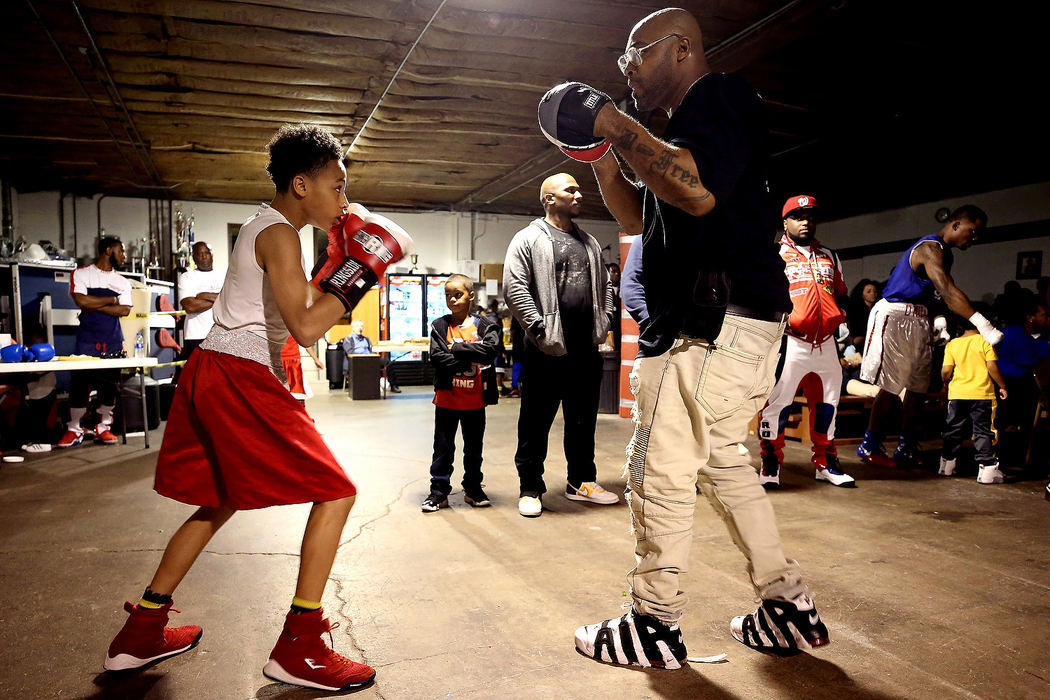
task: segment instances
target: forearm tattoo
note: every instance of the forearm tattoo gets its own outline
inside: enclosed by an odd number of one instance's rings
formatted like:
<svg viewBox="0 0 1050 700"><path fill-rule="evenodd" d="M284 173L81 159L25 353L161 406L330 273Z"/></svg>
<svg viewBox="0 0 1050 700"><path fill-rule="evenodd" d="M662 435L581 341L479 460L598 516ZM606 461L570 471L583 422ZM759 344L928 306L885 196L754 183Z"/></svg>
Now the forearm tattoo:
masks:
<svg viewBox="0 0 1050 700"><path fill-rule="evenodd" d="M629 162L638 158L631 158L631 154L635 153L645 157L645 162L636 164L635 171L647 170L656 175L682 183L689 190L700 190L698 194L675 199L670 203L677 204L693 201L704 201L712 195L704 188L697 174L683 167L676 162L676 153L669 147L664 147L659 154L647 144L638 140L639 134L631 129L627 128L612 140L620 154Z"/></svg>

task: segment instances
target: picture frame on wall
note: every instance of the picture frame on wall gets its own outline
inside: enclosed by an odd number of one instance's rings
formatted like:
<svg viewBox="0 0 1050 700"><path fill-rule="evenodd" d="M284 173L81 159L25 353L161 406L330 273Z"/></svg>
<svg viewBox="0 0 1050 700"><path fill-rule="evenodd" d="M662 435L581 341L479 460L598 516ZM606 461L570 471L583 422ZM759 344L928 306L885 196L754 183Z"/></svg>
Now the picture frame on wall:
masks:
<svg viewBox="0 0 1050 700"><path fill-rule="evenodd" d="M1022 280L1039 279L1042 275L1042 251L1023 251L1017 253L1017 259L1015 279Z"/></svg>

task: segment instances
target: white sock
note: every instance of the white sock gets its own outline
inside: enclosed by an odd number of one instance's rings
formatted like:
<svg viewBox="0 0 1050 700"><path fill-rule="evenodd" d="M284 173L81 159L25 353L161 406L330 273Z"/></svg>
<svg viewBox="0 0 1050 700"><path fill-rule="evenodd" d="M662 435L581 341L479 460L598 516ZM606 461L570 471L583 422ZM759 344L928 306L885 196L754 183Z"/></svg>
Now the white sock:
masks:
<svg viewBox="0 0 1050 700"><path fill-rule="evenodd" d="M86 413L86 407L74 408L76 407L70 407L70 420L67 425L67 429L81 435L83 431L80 425L80 421Z"/></svg>
<svg viewBox="0 0 1050 700"><path fill-rule="evenodd" d="M113 413L116 405L99 405L99 412L101 423L107 426L111 426L113 423Z"/></svg>

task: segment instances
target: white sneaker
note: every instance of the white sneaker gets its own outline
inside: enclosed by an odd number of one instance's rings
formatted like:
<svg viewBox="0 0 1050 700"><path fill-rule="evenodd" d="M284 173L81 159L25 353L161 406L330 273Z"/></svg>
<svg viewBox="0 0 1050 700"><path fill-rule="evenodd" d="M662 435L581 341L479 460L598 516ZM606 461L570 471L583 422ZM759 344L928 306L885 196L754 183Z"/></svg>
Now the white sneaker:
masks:
<svg viewBox="0 0 1050 700"><path fill-rule="evenodd" d="M599 662L620 665L673 670L681 668L689 658L678 623L668 625L650 616L637 614L633 608L623 616L578 628L575 633L575 645L578 652Z"/></svg>
<svg viewBox="0 0 1050 700"><path fill-rule="evenodd" d="M519 497L519 514L525 517L539 517L542 512L542 503L540 497L526 496Z"/></svg>
<svg viewBox="0 0 1050 700"><path fill-rule="evenodd" d="M999 468L999 463L995 462L994 464L980 467L977 477L978 484L1000 484L1004 483L1005 477L1004 473Z"/></svg>
<svg viewBox="0 0 1050 700"><path fill-rule="evenodd" d="M956 458L948 459L942 456L940 459L940 464L938 474L944 476L952 476L956 466Z"/></svg>
<svg viewBox="0 0 1050 700"><path fill-rule="evenodd" d="M22 450L28 453L37 453L50 452L52 449L52 445L44 443L30 443L22 445Z"/></svg>
<svg viewBox="0 0 1050 700"><path fill-rule="evenodd" d="M604 489L601 485L596 482L582 482L579 488L572 487L571 483L567 483L566 490L566 497L571 500L582 501L605 505L618 504L619 500L617 495Z"/></svg>
<svg viewBox="0 0 1050 700"><path fill-rule="evenodd" d="M841 487L852 488L856 487L855 479L849 475L832 468L821 468L817 467L815 471L815 479L818 481L825 481L830 483L835 486Z"/></svg>

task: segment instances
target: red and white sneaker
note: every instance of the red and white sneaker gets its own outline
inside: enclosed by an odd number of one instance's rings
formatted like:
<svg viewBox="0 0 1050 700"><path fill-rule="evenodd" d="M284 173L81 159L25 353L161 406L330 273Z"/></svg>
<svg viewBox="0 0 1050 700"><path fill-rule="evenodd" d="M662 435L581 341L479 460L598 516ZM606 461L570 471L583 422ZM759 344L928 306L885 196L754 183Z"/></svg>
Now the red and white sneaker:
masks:
<svg viewBox="0 0 1050 700"><path fill-rule="evenodd" d="M201 627L190 625L171 628L166 626L172 602L158 609L141 608L127 601L123 608L129 613L129 617L110 645L104 667L108 671L120 671L138 668L190 650L198 644L202 636Z"/></svg>
<svg viewBox="0 0 1050 700"><path fill-rule="evenodd" d="M331 631L338 627L339 623L332 624L324 617L323 608L305 613L288 613L283 629L263 671L264 675L270 679L294 685L330 691L345 690L367 684L374 679L376 672L369 666L354 662L340 655L324 643L322 634L328 632L331 640Z"/></svg>
<svg viewBox="0 0 1050 700"><path fill-rule="evenodd" d="M71 430L67 430L61 438L56 444L56 448L67 448L79 446L83 441L83 432L78 432Z"/></svg>
<svg viewBox="0 0 1050 700"><path fill-rule="evenodd" d="M117 444L119 440L118 436L111 432L110 428L107 424L101 423L95 428L96 442L108 445Z"/></svg>

